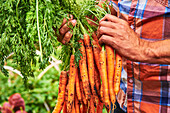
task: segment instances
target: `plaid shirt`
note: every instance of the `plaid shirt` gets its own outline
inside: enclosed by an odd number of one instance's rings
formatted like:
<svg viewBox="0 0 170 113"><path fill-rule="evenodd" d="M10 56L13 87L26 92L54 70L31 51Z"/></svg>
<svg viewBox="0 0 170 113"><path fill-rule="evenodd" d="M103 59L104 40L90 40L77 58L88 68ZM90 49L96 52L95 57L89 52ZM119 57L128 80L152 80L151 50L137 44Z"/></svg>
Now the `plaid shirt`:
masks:
<svg viewBox="0 0 170 113"><path fill-rule="evenodd" d="M129 113L170 113L170 65L156 64L152 64L137 62L133 62L128 60L126 63L126 69L122 69L121 89L117 97L117 100L121 108ZM170 0L119 0L118 5L121 14L131 27L138 35L142 39L150 41L154 41L170 39ZM114 7L116 5L111 1Z"/></svg>

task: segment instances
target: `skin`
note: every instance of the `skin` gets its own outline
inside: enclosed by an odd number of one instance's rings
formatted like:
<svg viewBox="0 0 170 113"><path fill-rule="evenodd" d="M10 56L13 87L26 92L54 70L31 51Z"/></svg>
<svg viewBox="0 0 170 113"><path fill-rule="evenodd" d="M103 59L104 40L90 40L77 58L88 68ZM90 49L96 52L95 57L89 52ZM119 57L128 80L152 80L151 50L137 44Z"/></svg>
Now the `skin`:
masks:
<svg viewBox="0 0 170 113"><path fill-rule="evenodd" d="M70 27L69 29L68 24L73 24L71 25L75 26L77 22L78 21L74 19L72 15L68 15L69 17L68 22L67 19L65 19L64 17L63 22L60 28L60 35L57 36L57 40L61 42L62 44L66 44L70 41L68 39L67 42L63 41L64 38L71 39L72 35L72 31L70 31ZM96 24L89 20L88 20L89 19L91 18L89 17L85 17L88 18L88 19L87 20L88 23L94 26L98 26ZM111 7L110 6L111 14L116 15L116 14L115 10ZM101 0L103 1L97 1L99 2L98 5L99 6L101 7L104 2L102 2L106 0ZM98 18L94 18L94 22L95 20L96 19ZM55 31L55 28L54 29Z"/></svg>
<svg viewBox="0 0 170 113"><path fill-rule="evenodd" d="M69 24L73 24L71 25L75 26L77 22L74 18L73 20L73 16L71 15L69 15L69 19L67 22L67 18L66 20L64 17L63 22L61 26L59 32L60 30L60 34L61 35L57 36L57 40L64 44L68 43L69 41L68 39L68 42L64 42L62 41L66 36L69 40L72 36L72 32L71 32L69 27L68 26Z"/></svg>
<svg viewBox="0 0 170 113"><path fill-rule="evenodd" d="M160 41L151 42L144 40L140 39L138 35L131 29L128 23L124 20L120 19L113 15L116 15L115 11L112 8L112 15L110 15L108 14L100 21L99 26L97 33L99 38L100 38L99 43L102 44L110 45L112 47L122 56L127 59L134 61L149 63L166 64L170 64L170 44L169 46L170 41L169 39ZM71 23L74 27L75 26L77 22L74 18L73 20L73 16L71 14L69 21L66 20L68 19L64 19L60 29L60 36L58 36L58 40L64 44L68 42L63 43L62 41L64 37L66 37L70 39L72 37L72 33L67 25ZM100 1L98 5L101 6L102 1L101 3Z"/></svg>
<svg viewBox="0 0 170 113"><path fill-rule="evenodd" d="M120 55L132 61L135 61L149 63L166 64L170 64L170 44L169 46L170 41L169 39L160 41L151 42L144 40L140 39L138 35L132 30L127 22L115 16L107 14L104 18L103 17L99 23L99 30L98 28L101 38L100 36L99 43L101 44L105 43L103 44L109 45L115 49Z"/></svg>

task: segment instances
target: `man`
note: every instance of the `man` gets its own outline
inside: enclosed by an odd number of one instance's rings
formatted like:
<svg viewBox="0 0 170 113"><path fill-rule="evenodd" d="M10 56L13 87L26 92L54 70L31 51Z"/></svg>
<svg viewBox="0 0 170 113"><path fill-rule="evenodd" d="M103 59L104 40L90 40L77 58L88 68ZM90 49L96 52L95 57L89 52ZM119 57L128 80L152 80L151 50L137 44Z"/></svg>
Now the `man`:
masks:
<svg viewBox="0 0 170 113"><path fill-rule="evenodd" d="M112 15L107 15L100 21L99 25L99 29L100 36L99 43L101 44L103 43L109 45L115 49L124 59L121 84L120 86L121 88L117 97L117 100L120 106L125 112L132 113L166 113L170 112L170 64L170 46L170 0L119 0L118 5L120 12L120 18ZM65 34L69 34L68 30L65 30L63 26L60 30L63 38ZM76 23L76 20L69 20L74 24ZM117 2L111 1L113 5Z"/></svg>

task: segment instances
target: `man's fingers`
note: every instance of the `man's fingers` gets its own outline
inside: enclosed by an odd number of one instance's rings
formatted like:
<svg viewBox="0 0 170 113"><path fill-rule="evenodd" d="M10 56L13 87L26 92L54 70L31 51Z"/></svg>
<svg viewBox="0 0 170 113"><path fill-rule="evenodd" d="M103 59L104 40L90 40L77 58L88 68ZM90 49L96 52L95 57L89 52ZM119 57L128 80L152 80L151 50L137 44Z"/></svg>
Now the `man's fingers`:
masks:
<svg viewBox="0 0 170 113"><path fill-rule="evenodd" d="M57 35L57 39L60 43L61 42L63 37L61 35Z"/></svg>
<svg viewBox="0 0 170 113"><path fill-rule="evenodd" d="M69 30L65 35L61 42L64 44L68 43L70 40L72 36L72 34Z"/></svg>
<svg viewBox="0 0 170 113"><path fill-rule="evenodd" d="M104 35L104 34L112 36L116 36L115 35L117 31L117 30L107 27L103 27L103 26L99 28L100 35Z"/></svg>
<svg viewBox="0 0 170 113"><path fill-rule="evenodd" d="M101 21L99 25L99 26L108 27L114 29L116 28L117 24L114 23L109 21Z"/></svg>
<svg viewBox="0 0 170 113"><path fill-rule="evenodd" d="M68 21L73 20L73 15L68 15L69 19L64 18L63 21L63 23L62 23L60 28L68 22Z"/></svg>
<svg viewBox="0 0 170 113"><path fill-rule="evenodd" d="M103 44L110 45L112 48L114 44L113 43L113 39L114 41L113 37L112 37L108 35L102 35L100 39L99 40L99 44L101 45Z"/></svg>
<svg viewBox="0 0 170 113"><path fill-rule="evenodd" d="M67 26L69 25L71 24L74 26L76 25L77 21L75 19L70 21L69 20L68 25L66 25L68 24L64 24L62 28L59 30L61 35L64 36L65 34L66 33L71 29Z"/></svg>
<svg viewBox="0 0 170 113"><path fill-rule="evenodd" d="M106 14L100 21L99 23L103 21L109 21L117 23L122 23L123 20L118 18L119 17L113 16L115 15Z"/></svg>

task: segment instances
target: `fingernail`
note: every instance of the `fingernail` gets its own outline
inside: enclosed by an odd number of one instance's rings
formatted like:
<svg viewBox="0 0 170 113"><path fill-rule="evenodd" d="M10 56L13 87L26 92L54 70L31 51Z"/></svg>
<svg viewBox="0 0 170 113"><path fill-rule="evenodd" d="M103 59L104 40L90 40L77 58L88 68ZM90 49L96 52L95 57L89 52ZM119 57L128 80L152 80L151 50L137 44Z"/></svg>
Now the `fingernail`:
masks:
<svg viewBox="0 0 170 113"><path fill-rule="evenodd" d="M74 23L78 22L74 19L74 20L71 21Z"/></svg>

